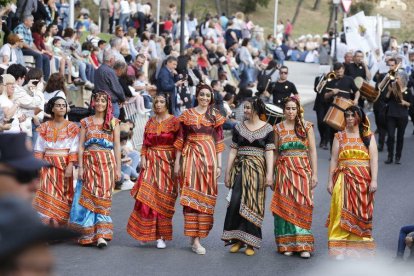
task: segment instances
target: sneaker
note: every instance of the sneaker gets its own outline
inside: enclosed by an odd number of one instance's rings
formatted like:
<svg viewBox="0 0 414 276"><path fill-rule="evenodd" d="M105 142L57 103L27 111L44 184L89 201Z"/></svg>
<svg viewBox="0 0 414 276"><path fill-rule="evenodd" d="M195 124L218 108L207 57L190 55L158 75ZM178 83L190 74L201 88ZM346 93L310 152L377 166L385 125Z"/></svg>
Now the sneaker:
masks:
<svg viewBox="0 0 414 276"><path fill-rule="evenodd" d="M158 239L157 241L157 245L155 246L159 249L163 249L166 248L166 244L164 240L162 239Z"/></svg>
<svg viewBox="0 0 414 276"><path fill-rule="evenodd" d="M98 238L97 245L98 248L104 248L108 245L107 244L106 240L102 238Z"/></svg>
<svg viewBox="0 0 414 276"><path fill-rule="evenodd" d="M129 179L128 179L124 181L123 182L120 188L122 190L131 190L134 186L134 182L133 182Z"/></svg>
<svg viewBox="0 0 414 276"><path fill-rule="evenodd" d="M293 254L293 252L288 251L283 253L285 256L292 256Z"/></svg>
<svg viewBox="0 0 414 276"><path fill-rule="evenodd" d="M192 247L192 251L199 255L205 255L206 253L206 249L202 246L201 245L197 247L193 245Z"/></svg>
<svg viewBox="0 0 414 276"><path fill-rule="evenodd" d="M300 257L306 259L310 258L311 257L310 252L306 251L304 251L300 253Z"/></svg>
<svg viewBox="0 0 414 276"><path fill-rule="evenodd" d="M89 81L86 81L85 86L86 89L93 90L94 88L94 84Z"/></svg>
<svg viewBox="0 0 414 276"><path fill-rule="evenodd" d="M345 259L345 256L342 254L338 255L334 258L336 259L334 260L341 261Z"/></svg>

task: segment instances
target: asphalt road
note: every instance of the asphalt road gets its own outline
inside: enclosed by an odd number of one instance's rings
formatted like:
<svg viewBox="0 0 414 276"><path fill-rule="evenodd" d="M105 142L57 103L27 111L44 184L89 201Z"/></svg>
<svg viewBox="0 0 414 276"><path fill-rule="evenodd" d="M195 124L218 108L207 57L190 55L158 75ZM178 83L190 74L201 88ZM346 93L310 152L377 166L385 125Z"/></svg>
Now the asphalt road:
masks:
<svg viewBox="0 0 414 276"><path fill-rule="evenodd" d="M326 190L329 160L329 151L318 149L318 172L319 184L314 191L313 231L315 238L315 251L310 260L303 260L296 256L288 257L278 254L275 250L273 230L273 218L270 211L271 190L268 190L266 198L266 210L263 228L263 246L250 258L243 253L231 254L220 239L225 216L227 188L219 184L219 195L215 211L215 223L210 235L201 241L208 251L205 256L199 256L191 251L188 238L183 235L183 219L182 208L177 204L176 213L173 220L174 230L174 240L167 243L167 248L162 250L155 248L155 244L140 245L125 232L126 224L134 203L128 191L123 191L114 195L112 216L114 223L114 238L106 249L101 250L95 247L83 247L70 242L52 246L56 259L56 271L58 275L225 275L414 275L411 268L406 270L394 264L392 258L395 253L400 226L414 223L414 203L412 199L414 194L414 173L411 159L414 153L414 143L413 126L410 121L405 134L404 149L401 165L385 165L386 151L379 154L379 164L378 188L374 212L374 237L377 243L377 256L373 261L358 263L340 263L329 260L327 250L327 232L324 225L329 211L330 197ZM316 123L316 118L310 103L305 107L305 119ZM225 167L228 154L227 150L222 158ZM348 270L365 271L360 274L354 274ZM315 131L319 144L319 134ZM313 73L311 67L307 74ZM310 85L306 87L310 92ZM229 145L229 139L225 143ZM219 182L223 182L222 177Z"/></svg>

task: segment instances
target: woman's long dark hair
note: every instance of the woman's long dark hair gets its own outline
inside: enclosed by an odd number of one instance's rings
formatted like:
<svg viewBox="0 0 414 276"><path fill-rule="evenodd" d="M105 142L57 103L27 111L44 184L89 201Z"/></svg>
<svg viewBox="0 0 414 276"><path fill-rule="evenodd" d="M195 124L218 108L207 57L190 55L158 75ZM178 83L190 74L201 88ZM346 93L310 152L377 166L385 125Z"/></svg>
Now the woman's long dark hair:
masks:
<svg viewBox="0 0 414 276"><path fill-rule="evenodd" d="M296 135L299 139L303 140L307 139L307 134L306 129L304 125L304 119L302 118L301 107L299 100L295 97L288 97L284 99L283 104L283 109L284 111L288 102L293 102L296 104L297 110L297 114L295 118L294 130Z"/></svg>
<svg viewBox="0 0 414 276"><path fill-rule="evenodd" d="M215 117L216 112L218 112L214 107L215 102L214 99L214 93L212 88L208 85L204 83L200 83L196 88L196 99L202 89L206 89L210 91L211 95L211 100L208 108L205 114L206 118L214 124L216 123L216 115ZM197 100L195 106L197 106L198 105Z"/></svg>
<svg viewBox="0 0 414 276"><path fill-rule="evenodd" d="M247 99L246 102L249 102L251 105L252 109L258 116L262 118L263 115L266 115L266 107L264 103L259 97L255 96Z"/></svg>
<svg viewBox="0 0 414 276"><path fill-rule="evenodd" d="M355 119L358 119L359 120L358 124L358 128L360 136L363 142L367 149L368 149L370 145L371 135L364 135L365 130L364 129L364 122L368 121L367 120L366 116L363 110L357 106L351 106L344 111L344 113L350 112L354 114L355 115Z"/></svg>
<svg viewBox="0 0 414 276"><path fill-rule="evenodd" d="M170 95L167 93L160 92L156 94L153 98L154 99L153 103L153 107L155 107L155 98L157 97L161 97L165 98L166 106L169 114L173 114L172 109L170 102L171 102Z"/></svg>

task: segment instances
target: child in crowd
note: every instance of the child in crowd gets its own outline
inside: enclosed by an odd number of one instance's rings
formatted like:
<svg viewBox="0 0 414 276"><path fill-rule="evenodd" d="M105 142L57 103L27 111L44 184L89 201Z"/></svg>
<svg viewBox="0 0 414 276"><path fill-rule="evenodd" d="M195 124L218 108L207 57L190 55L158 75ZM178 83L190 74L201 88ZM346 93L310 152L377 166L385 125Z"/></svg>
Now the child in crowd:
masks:
<svg viewBox="0 0 414 276"><path fill-rule="evenodd" d="M133 91L131 90L132 95L137 97L137 101L140 112L144 112L149 111L152 107L152 97L150 96L148 91L152 89L153 90L157 88L153 85L148 84L148 81L143 71L137 73L137 78L134 83L133 87Z"/></svg>
<svg viewBox="0 0 414 276"><path fill-rule="evenodd" d="M97 47L93 47L92 52L89 59L91 65L92 64L94 68L94 69L98 69L98 68L100 65L98 58L99 54L99 48Z"/></svg>
<svg viewBox="0 0 414 276"><path fill-rule="evenodd" d="M67 75L67 82L68 84L72 84L72 73L71 75L72 69L72 63L70 57L66 56L62 48L62 40L59 38L54 38L52 44L52 49L54 56L57 60L59 64L59 66L55 66L60 68L60 73L64 75ZM65 71L67 67L68 74L65 74Z"/></svg>
<svg viewBox="0 0 414 276"><path fill-rule="evenodd" d="M127 144L130 137L130 133L128 132L122 131L120 132L121 154L121 163L122 179L122 183L121 190L130 190L134 186L134 182L138 179L138 174L134 163L132 159L129 155L129 148Z"/></svg>

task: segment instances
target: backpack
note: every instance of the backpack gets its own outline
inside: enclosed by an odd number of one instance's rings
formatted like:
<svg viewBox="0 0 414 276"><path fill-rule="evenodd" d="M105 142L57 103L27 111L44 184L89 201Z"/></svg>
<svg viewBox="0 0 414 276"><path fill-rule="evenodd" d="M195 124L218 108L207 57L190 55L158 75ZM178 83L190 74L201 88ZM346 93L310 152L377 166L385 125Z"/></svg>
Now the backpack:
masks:
<svg viewBox="0 0 414 276"><path fill-rule="evenodd" d="M276 70L276 68L275 68L268 74L266 74L266 70L261 71L258 76L257 78L258 82L257 87L258 92L261 93L265 91L268 85L269 82L270 84L271 77Z"/></svg>

